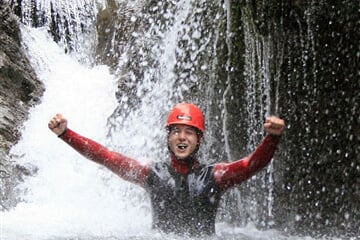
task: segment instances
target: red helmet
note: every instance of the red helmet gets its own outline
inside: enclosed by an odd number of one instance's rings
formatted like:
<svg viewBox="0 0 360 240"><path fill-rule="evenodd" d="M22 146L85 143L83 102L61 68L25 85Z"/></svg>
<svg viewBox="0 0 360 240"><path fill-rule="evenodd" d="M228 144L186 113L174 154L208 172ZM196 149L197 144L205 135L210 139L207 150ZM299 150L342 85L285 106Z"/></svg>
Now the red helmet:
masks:
<svg viewBox="0 0 360 240"><path fill-rule="evenodd" d="M166 127L169 127L170 125L177 124L182 124L194 127L198 129L202 132L205 130L204 121L203 115L200 109L196 106L192 104L188 103L180 103L175 106L171 111L169 115L167 120Z"/></svg>

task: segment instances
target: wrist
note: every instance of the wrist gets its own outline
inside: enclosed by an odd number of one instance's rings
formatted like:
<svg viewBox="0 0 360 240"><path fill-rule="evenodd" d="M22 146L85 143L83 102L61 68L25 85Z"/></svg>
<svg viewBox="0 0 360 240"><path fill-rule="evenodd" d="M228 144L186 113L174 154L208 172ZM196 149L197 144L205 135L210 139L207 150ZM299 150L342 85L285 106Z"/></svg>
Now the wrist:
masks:
<svg viewBox="0 0 360 240"><path fill-rule="evenodd" d="M66 133L67 129L66 127L58 136L59 137L61 137Z"/></svg>

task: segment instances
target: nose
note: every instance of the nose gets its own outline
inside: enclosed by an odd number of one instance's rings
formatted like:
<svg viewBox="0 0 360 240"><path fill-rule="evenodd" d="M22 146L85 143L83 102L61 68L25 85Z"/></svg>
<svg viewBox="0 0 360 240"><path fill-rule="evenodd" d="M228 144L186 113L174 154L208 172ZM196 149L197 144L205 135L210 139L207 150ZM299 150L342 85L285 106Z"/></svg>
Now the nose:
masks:
<svg viewBox="0 0 360 240"><path fill-rule="evenodd" d="M186 132L182 130L180 132L179 130L178 137L179 139L184 140L186 137Z"/></svg>

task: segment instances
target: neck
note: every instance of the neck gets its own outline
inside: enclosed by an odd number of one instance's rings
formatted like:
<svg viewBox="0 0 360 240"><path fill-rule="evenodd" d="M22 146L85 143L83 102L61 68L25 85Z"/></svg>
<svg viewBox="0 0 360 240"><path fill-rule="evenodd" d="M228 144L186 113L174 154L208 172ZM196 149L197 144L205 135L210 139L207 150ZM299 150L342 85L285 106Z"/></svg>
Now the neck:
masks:
<svg viewBox="0 0 360 240"><path fill-rule="evenodd" d="M199 164L196 158L192 157L189 157L185 159L179 159L173 154L171 154L171 160L170 164L173 169L177 172L181 174L186 174L191 170L196 168Z"/></svg>

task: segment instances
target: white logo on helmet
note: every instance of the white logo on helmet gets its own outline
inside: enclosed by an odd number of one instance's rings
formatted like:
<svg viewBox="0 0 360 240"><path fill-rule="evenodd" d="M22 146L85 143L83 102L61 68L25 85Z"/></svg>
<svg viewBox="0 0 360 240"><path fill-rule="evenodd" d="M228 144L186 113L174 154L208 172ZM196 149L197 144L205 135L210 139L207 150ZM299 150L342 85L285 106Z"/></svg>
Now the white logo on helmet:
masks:
<svg viewBox="0 0 360 240"><path fill-rule="evenodd" d="M192 120L191 116L178 115L177 118L177 119L182 120L191 121Z"/></svg>

